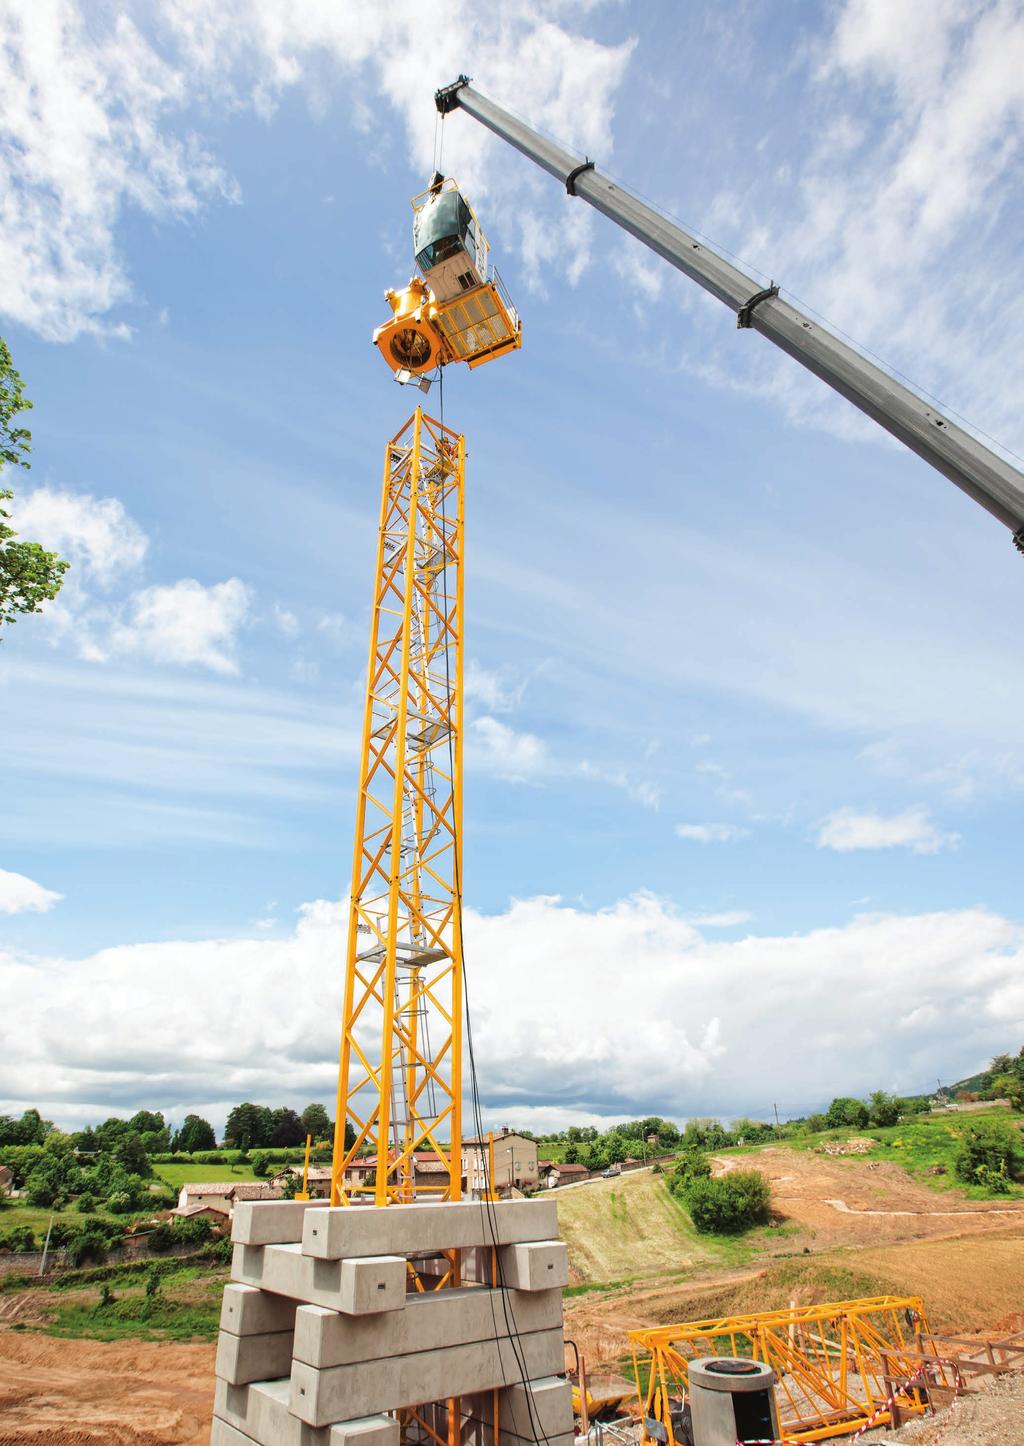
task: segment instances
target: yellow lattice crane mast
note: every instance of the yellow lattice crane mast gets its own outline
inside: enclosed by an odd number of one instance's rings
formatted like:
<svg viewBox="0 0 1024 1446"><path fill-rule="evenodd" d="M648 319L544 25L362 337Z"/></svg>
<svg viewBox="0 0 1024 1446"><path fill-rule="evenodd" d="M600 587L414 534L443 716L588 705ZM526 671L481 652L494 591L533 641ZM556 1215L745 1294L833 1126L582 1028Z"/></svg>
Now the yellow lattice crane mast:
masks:
<svg viewBox="0 0 1024 1446"><path fill-rule="evenodd" d="M457 1200L461 1197L463 968L461 940L465 449L463 437L419 409L386 446L363 725L349 917L331 1195L334 1205L370 1198L378 1206L421 1199ZM401 292L386 292L395 316L373 336L399 381L430 385L425 373L458 360L477 365L521 346L521 323L489 259L489 248L470 205L454 183L435 174L428 190L414 200L413 247L421 276Z"/></svg>
<svg viewBox="0 0 1024 1446"><path fill-rule="evenodd" d="M418 409L386 448L362 743L348 937L332 1190L334 1203L369 1194L377 1205L412 1200L427 1190L440 1199L458 1199L461 1179L461 1087L462 973L460 908L463 720L464 440ZM429 1151L434 1168L431 1186L416 1183L416 1156ZM345 1149L345 1123L351 1125L356 1140Z"/></svg>

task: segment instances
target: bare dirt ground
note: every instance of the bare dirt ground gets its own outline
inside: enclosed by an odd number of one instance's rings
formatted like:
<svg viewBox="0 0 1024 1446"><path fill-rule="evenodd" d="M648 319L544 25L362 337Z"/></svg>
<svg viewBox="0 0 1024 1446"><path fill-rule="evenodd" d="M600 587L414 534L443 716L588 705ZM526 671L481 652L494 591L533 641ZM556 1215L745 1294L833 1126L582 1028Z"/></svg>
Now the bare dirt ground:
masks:
<svg viewBox="0 0 1024 1446"><path fill-rule="evenodd" d="M8 1329L0 1331L0 1446L208 1446L213 1399L214 1346L196 1344L129 1342L112 1344L15 1333Z"/></svg>
<svg viewBox="0 0 1024 1446"><path fill-rule="evenodd" d="M767 1147L744 1157L724 1157L714 1160L714 1174L738 1168L757 1168L771 1181L773 1210L812 1236L816 1252L837 1245L871 1244L1000 1230L1018 1224L1024 1228L1024 1204L967 1200L959 1190L936 1191L913 1179L895 1163L820 1155L778 1147Z"/></svg>

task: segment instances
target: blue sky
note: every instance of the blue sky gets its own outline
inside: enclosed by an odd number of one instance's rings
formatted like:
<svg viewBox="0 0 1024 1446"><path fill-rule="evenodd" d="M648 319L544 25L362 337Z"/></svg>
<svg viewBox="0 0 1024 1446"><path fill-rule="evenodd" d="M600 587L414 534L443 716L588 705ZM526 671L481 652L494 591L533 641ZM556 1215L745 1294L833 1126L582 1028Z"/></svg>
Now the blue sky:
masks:
<svg viewBox="0 0 1024 1446"><path fill-rule="evenodd" d="M386 289L410 275L408 198L427 180L434 151L433 89L459 72L812 305L1007 447L1023 453L1018 374L1024 300L1005 280L1020 268L1024 13L1015 3L676 6L578 3L295 5L286 25L272 0L163 5L0 1L8 99L0 156L9 215L0 244L0 323L35 401L33 471L19 478L15 524L73 557L61 603L7 631L0 652L6 787L0 837L0 963L8 978L0 1108L38 1102L63 1121L140 1105L222 1114L239 1097L300 1102L330 1095L342 966L337 907L349 870L358 726L382 449L413 407L369 345ZM469 723L465 885L489 1118L542 1125L568 1119L814 1107L827 1089L919 1088L1023 1042L1021 866L1024 689L1016 665L1023 572L1003 528L728 314L457 113L445 125L443 162L475 202L525 324L521 354L445 381L445 418L468 436Z"/></svg>

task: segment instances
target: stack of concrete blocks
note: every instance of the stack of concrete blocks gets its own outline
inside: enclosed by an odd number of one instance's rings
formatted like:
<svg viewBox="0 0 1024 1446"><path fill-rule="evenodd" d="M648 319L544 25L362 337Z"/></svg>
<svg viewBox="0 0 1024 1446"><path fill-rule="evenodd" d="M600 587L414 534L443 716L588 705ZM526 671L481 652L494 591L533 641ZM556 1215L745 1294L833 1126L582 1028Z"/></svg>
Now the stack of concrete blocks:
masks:
<svg viewBox="0 0 1024 1446"><path fill-rule="evenodd" d="M330 1207L324 1202L240 1202L234 1211L232 1281L225 1289L216 1364L217 1380L211 1446L400 1446L399 1413L415 1406L419 1417L443 1442L448 1440L448 1399L459 1398L463 1446L525 1446L539 1440L549 1446L573 1446L571 1388L565 1377L562 1288L568 1281L568 1253L557 1237L557 1212L553 1199L399 1205ZM462 1285L426 1291L449 1266L444 1251L460 1250ZM406 1419L406 1439L432 1445L427 1431Z"/></svg>

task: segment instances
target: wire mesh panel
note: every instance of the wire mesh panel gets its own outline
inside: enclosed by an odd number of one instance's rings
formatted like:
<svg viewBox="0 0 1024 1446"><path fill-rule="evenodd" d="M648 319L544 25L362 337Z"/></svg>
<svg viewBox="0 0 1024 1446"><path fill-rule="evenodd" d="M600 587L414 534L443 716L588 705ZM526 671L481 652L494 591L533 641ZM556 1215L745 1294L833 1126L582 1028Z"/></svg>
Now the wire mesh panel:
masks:
<svg viewBox="0 0 1024 1446"><path fill-rule="evenodd" d="M455 1200L461 1195L461 1086L462 971L460 906L463 715L463 437L418 410L386 448L362 743L350 905L331 1199L335 1204L370 1196L377 1205L423 1198Z"/></svg>

